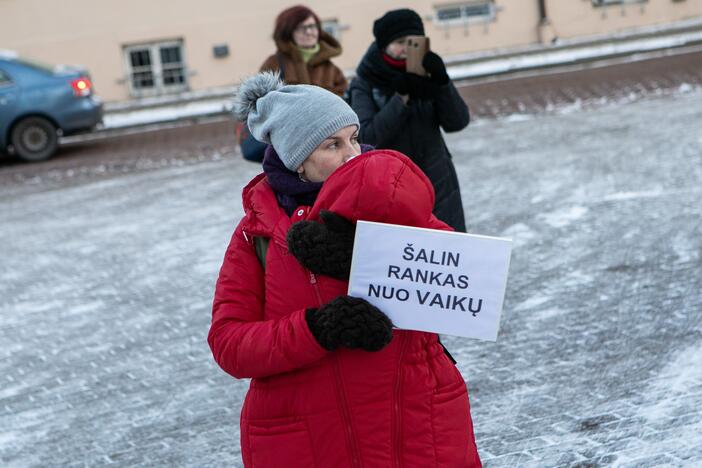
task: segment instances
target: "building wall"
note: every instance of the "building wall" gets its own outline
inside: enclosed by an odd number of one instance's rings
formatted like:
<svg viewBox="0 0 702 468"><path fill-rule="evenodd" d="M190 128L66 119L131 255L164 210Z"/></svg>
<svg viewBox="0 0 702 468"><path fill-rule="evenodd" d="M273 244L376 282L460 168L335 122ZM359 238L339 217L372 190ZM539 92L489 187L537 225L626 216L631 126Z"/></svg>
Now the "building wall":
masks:
<svg viewBox="0 0 702 468"><path fill-rule="evenodd" d="M489 49L496 49L514 47L534 43L538 41L537 27L539 19L536 1L502 0L495 0L495 18L491 21L479 21L472 22L460 21L449 24L441 24L435 19L430 20L426 18L436 16L433 7L435 3L423 1L423 16L425 20L425 27L435 49L445 54L457 54Z"/></svg>
<svg viewBox="0 0 702 468"><path fill-rule="evenodd" d="M546 0L547 11L556 35L561 38L567 39L580 36L601 35L638 27L660 24L702 16L702 1L696 0L650 0L643 2L634 2L597 7L593 7L591 0Z"/></svg>
<svg viewBox="0 0 702 468"><path fill-rule="evenodd" d="M262 0L247 2L236 0L150 0L101 0L94 2L71 0L52 2L44 0L0 0L0 48L15 50L21 55L48 63L81 64L89 69L99 95L109 101L130 99L130 94L123 47L132 44L178 39L182 39L190 89L197 90L233 84L245 76L256 71L265 58L275 50L271 37L275 15L293 2L281 0ZM307 4L324 20L336 18L342 27L341 38L345 53L335 61L342 69L353 69L372 40L372 21L394 6L414 8L424 19L426 30L432 41L432 48L441 54L451 55L498 48L508 48L533 44L539 41L537 0L495 0L496 15L492 21L439 24L435 19L435 5L450 5L456 1L439 2L420 0L384 2L364 0L308 0ZM591 0L546 0L547 10L555 34L562 38L601 34L646 25L669 22L702 15L702 0L651 0L641 4L593 8ZM212 48L219 44L228 44L229 57L215 59Z"/></svg>

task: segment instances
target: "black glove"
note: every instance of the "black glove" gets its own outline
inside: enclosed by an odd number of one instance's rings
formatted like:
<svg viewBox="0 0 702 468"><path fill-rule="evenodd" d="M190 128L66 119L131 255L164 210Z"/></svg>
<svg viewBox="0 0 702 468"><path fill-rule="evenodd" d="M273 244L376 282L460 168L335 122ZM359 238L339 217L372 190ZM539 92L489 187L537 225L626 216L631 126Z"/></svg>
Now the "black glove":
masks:
<svg viewBox="0 0 702 468"><path fill-rule="evenodd" d="M409 88L408 81L406 73L400 73L393 78L391 82L391 89L398 94L403 95L409 95Z"/></svg>
<svg viewBox="0 0 702 468"><path fill-rule="evenodd" d="M309 328L315 338L322 347L330 351L343 347L368 351L378 351L388 344L392 338L392 324L389 318L377 308L365 300L349 296L340 296L318 309L306 309L306 320Z"/></svg>
<svg viewBox="0 0 702 468"><path fill-rule="evenodd" d="M301 221L292 225L287 234L287 244L289 250L304 267L313 272L341 280L347 280L349 276L355 235L355 225L346 219L330 211L321 210L320 215L322 222Z"/></svg>
<svg viewBox="0 0 702 468"><path fill-rule="evenodd" d="M405 74L408 87L408 92L411 98L420 99L432 99L436 94L438 90L438 86L430 78L421 76L411 73L407 73Z"/></svg>
<svg viewBox="0 0 702 468"><path fill-rule="evenodd" d="M432 81L433 82L439 85L446 85L449 81L449 77L447 73L446 67L441 57L432 51L428 51L425 55L422 61L422 65L429 74Z"/></svg>
<svg viewBox="0 0 702 468"><path fill-rule="evenodd" d="M408 95L413 98L418 99L432 99L435 95L438 89L437 85L430 78L417 75L413 73L402 73L393 78L391 86L394 91L401 95Z"/></svg>

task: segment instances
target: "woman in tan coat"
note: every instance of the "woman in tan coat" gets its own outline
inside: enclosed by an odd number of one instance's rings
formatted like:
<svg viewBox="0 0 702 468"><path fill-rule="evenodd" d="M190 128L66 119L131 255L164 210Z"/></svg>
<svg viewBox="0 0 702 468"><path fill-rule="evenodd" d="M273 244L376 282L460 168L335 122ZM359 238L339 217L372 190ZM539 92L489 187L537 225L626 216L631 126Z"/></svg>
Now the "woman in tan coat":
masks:
<svg viewBox="0 0 702 468"><path fill-rule="evenodd" d="M262 71L280 71L286 84L310 84L322 87L340 96L344 95L347 85L347 81L342 71L331 62L331 58L341 55L342 49L338 41L321 29L321 24L317 15L307 7L298 5L284 10L278 15L273 36L278 51L266 59L260 69Z"/></svg>

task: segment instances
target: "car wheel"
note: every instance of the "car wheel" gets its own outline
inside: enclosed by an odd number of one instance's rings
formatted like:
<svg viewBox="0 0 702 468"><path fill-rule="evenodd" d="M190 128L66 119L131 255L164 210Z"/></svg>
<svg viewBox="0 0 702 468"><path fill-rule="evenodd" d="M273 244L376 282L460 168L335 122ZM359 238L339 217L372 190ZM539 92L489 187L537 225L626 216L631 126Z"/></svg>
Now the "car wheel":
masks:
<svg viewBox="0 0 702 468"><path fill-rule="evenodd" d="M27 161L40 161L50 158L55 152L58 145L58 138L56 127L49 121L40 117L29 117L18 122L15 126L12 131L10 140L14 148L15 153L21 158Z"/></svg>

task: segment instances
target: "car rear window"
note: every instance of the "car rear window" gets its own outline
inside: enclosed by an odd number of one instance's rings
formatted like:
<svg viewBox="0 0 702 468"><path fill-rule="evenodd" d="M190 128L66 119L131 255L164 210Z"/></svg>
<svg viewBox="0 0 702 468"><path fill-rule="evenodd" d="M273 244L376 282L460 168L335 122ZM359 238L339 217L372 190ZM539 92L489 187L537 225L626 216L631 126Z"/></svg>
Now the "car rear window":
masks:
<svg viewBox="0 0 702 468"><path fill-rule="evenodd" d="M6 85L11 83L11 80L7 74L5 74L1 69L0 71L0 86Z"/></svg>
<svg viewBox="0 0 702 468"><path fill-rule="evenodd" d="M54 74L54 67L49 65L44 64L33 60L21 59L17 59L16 62L23 65L44 73L50 74Z"/></svg>

